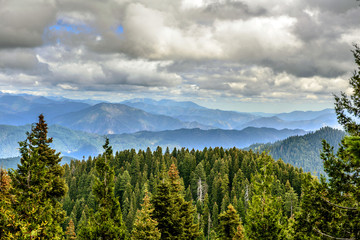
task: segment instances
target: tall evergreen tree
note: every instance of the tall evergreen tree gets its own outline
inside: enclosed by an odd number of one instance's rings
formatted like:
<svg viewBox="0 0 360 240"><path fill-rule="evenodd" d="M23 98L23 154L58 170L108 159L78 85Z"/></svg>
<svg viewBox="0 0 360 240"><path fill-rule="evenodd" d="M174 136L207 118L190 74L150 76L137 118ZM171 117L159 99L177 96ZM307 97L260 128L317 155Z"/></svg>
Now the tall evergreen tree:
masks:
<svg viewBox="0 0 360 240"><path fill-rule="evenodd" d="M112 148L109 144L109 139L106 138L103 155L96 159L93 191L97 205L97 210L93 217L89 218L88 225L84 227L91 233L89 237L92 239L101 239L105 240L118 239L125 239L125 226L122 219L122 215L119 202L115 197L114 190L115 186L114 179L114 170L110 166L109 162L112 157Z"/></svg>
<svg viewBox="0 0 360 240"><path fill-rule="evenodd" d="M298 239L310 239L315 237L334 239L360 239L360 209L359 207L360 199L360 125L358 122L360 115L360 49L356 44L353 52L357 68L349 81L353 91L349 97L344 92L340 96L335 96L335 109L339 123L343 126L349 135L344 138L336 154L334 154L333 148L325 141L323 141L323 151L321 154L324 164L324 169L328 176L328 181L323 176L319 182L308 176L304 177L303 184L304 191L301 201L301 211L297 218L296 230Z"/></svg>
<svg viewBox="0 0 360 240"><path fill-rule="evenodd" d="M349 79L349 83L352 88L353 92L350 96L347 95L343 92L341 92L341 96L335 96L335 109L339 123L341 124L350 135L356 136L360 136L360 124L357 123L357 119L359 119L360 115L360 48L355 44L355 49L352 51L354 56L356 65L357 65L357 69L354 71L353 76Z"/></svg>
<svg viewBox="0 0 360 240"><path fill-rule="evenodd" d="M16 239L16 235L20 235L15 233L15 229L18 229L22 224L19 222L15 212L11 205L12 201L14 201L13 197L10 193L12 188L11 184L11 180L7 173L6 169L0 168L0 239Z"/></svg>
<svg viewBox="0 0 360 240"><path fill-rule="evenodd" d="M53 138L47 138L48 128L43 115L39 115L39 122L32 126L32 131L27 134L27 139L19 143L21 156L20 163L15 171L10 171L13 187L13 193L17 199L13 203L13 207L19 217L20 221L28 223L26 231L21 231L27 234L21 234L21 238L25 238L30 239L34 238L45 239L61 239L63 233L60 225L65 219L65 212L60 201L64 196L68 189L63 178L64 170L59 164L61 160L60 154L50 147Z"/></svg>
<svg viewBox="0 0 360 240"><path fill-rule="evenodd" d="M218 226L218 221L219 209L217 203L215 202L213 206L211 217L212 217L212 223L214 229L215 227L215 230Z"/></svg>
<svg viewBox="0 0 360 240"><path fill-rule="evenodd" d="M245 229L249 240L266 239L270 240L279 239L283 239L283 228L281 224L282 213L281 202L279 198L271 194L272 185L275 181L270 169L271 165L269 164L262 169L262 174L255 175L254 180L254 192L248 209L246 215L246 224Z"/></svg>
<svg viewBox="0 0 360 240"><path fill-rule="evenodd" d="M76 238L75 227L74 223L72 219L70 219L68 226L65 233L66 235L66 239L69 240L75 240Z"/></svg>
<svg viewBox="0 0 360 240"><path fill-rule="evenodd" d="M225 240L231 240L235 237L236 233L239 240L241 235L242 236L243 236L243 232L241 232L241 228L243 230L240 220L239 216L236 211L234 207L230 204L229 206L228 204L227 210L223 212L219 215L219 221L218 232L220 239ZM238 226L239 228L239 233L238 230Z"/></svg>
<svg viewBox="0 0 360 240"><path fill-rule="evenodd" d="M201 233L198 224L193 223L194 214L195 210L191 203L185 201L182 195L183 188L180 183L179 173L176 168L175 164L172 164L168 172L168 178L163 180L163 182L158 186L157 193L153 198L152 202L154 209L152 216L158 223L158 227L161 233L161 239L196 239Z"/></svg>
<svg viewBox="0 0 360 240"><path fill-rule="evenodd" d="M287 216L288 217L292 217L294 214L298 209L298 197L294 190L291 186L288 180L285 186L286 190L286 191L284 195L284 210Z"/></svg>
<svg viewBox="0 0 360 240"><path fill-rule="evenodd" d="M161 235L159 230L157 227L157 221L156 221L151 218L151 213L154 211L150 202L150 198L148 193L146 190L145 195L145 196L143 200L142 209L137 211L136 218L133 229L131 235L131 239L135 240L139 239L148 240L156 240L160 239Z"/></svg>

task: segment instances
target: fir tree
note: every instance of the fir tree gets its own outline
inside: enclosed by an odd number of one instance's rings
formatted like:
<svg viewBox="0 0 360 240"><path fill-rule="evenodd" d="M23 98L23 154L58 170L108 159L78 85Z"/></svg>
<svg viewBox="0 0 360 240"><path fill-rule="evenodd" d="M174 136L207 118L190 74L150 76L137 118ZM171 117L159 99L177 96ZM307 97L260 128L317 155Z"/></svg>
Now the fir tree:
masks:
<svg viewBox="0 0 360 240"><path fill-rule="evenodd" d="M360 48L355 45L354 56L358 68L354 73L349 82L353 89L352 95L348 96L344 93L341 93L341 97L335 96L335 109L339 123L343 126L349 135L343 138L336 155L333 148L325 141L323 141L323 151L321 154L324 164L324 169L328 176L328 181L323 176L319 182L308 175L304 177L302 186L304 190L301 202L301 212L297 215L296 232L297 239L310 239L316 237L322 238L343 239L360 239L360 210L359 206L360 198L360 125L358 121L360 114Z"/></svg>
<svg viewBox="0 0 360 240"><path fill-rule="evenodd" d="M70 219L68 226L65 233L66 235L66 239L69 240L75 240L76 238L75 227L74 223L72 219Z"/></svg>
<svg viewBox="0 0 360 240"><path fill-rule="evenodd" d="M355 48L352 52L355 59L355 63L357 64L357 70L354 71L353 76L349 79L349 83L351 86L353 91L352 95L348 96L343 92L341 92L341 96L335 96L335 109L339 123L341 124L350 135L356 136L360 136L360 124L357 123L357 120L360 116L360 48L355 44Z"/></svg>
<svg viewBox="0 0 360 240"><path fill-rule="evenodd" d="M211 216L212 214L212 220L213 228L215 228L215 230L218 226L218 221L219 209L217 203L215 202L213 206L212 212Z"/></svg>
<svg viewBox="0 0 360 240"><path fill-rule="evenodd" d="M160 239L161 235L159 230L157 227L157 221L153 220L151 217L153 210L152 206L150 202L150 198L148 193L146 190L145 195L145 196L143 200L142 209L137 211L136 218L133 229L131 233L131 239L135 240L138 239L151 240L155 240Z"/></svg>
<svg viewBox="0 0 360 240"><path fill-rule="evenodd" d="M282 216L281 200L276 196L272 196L271 192L272 186L275 181L274 177L271 173L271 165L269 164L262 169L263 174L257 174L254 178L254 192L248 209L246 215L246 233L249 240L266 239L270 240L283 238L283 229L281 224Z"/></svg>
<svg viewBox="0 0 360 240"><path fill-rule="evenodd" d="M220 239L225 240L231 240L236 237L234 236L237 234L237 237L243 236L243 231L242 225L241 225L239 216L233 206L231 205L232 204L228 205L227 210L223 212L219 215L219 221L218 232ZM240 239L242 238L238 238L236 239ZM239 229L239 233L236 232L238 232Z"/></svg>
<svg viewBox="0 0 360 240"><path fill-rule="evenodd" d="M298 208L298 197L294 190L291 186L289 182L288 180L285 187L287 188L287 192L285 192L284 199L284 210L288 218L289 217L293 217L296 210L297 212Z"/></svg>
<svg viewBox="0 0 360 240"><path fill-rule="evenodd" d="M236 230L236 232L233 238L231 239L234 240L241 240L246 239L245 232L245 230L243 226L241 225L243 224L239 224Z"/></svg>
<svg viewBox="0 0 360 240"><path fill-rule="evenodd" d="M15 230L20 228L21 223L19 222L15 212L11 205L12 201L14 201L13 197L10 193L11 189L12 189L10 176L9 178L6 170L0 167L0 239L16 239Z"/></svg>
<svg viewBox="0 0 360 240"><path fill-rule="evenodd" d="M104 154L100 157L96 159L95 166L95 181L93 187L93 192L97 205L97 212L88 221L88 225L85 227L89 233L91 233L90 239L101 239L105 240L118 239L125 239L125 226L122 219L122 215L119 202L115 197L114 190L115 186L114 179L114 170L110 166L109 162L112 157L112 148L109 144L109 139L107 138L103 147L104 149Z"/></svg>
<svg viewBox="0 0 360 240"><path fill-rule="evenodd" d="M180 181L179 174L174 164L172 164L168 172L168 178L163 180L163 181L158 187L157 192L152 201L154 209L152 216L158 223L158 227L161 233L161 239L195 239L202 233L200 233L198 224L193 223L194 214L195 210L191 203L185 201L182 195L183 190Z"/></svg>
<svg viewBox="0 0 360 240"><path fill-rule="evenodd" d="M59 164L61 160L60 153L56 153L50 146L52 139L47 137L48 127L44 120L44 116L40 114L38 123L32 126L32 132L27 134L27 139L19 143L21 156L20 163L15 171L11 171L10 175L13 185L13 193L17 199L13 204L14 209L18 215L19 219L27 225L27 230L20 230L21 234L20 238L61 239L62 235L62 229L60 225L65 219L65 212L62 208L60 201L67 191L67 187L63 178L64 170Z"/></svg>

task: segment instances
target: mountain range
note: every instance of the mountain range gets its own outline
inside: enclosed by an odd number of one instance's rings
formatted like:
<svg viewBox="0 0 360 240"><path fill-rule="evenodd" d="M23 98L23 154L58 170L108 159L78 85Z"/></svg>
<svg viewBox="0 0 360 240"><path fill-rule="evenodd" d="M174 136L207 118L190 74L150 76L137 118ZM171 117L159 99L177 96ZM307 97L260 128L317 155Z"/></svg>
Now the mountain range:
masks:
<svg viewBox="0 0 360 240"><path fill-rule="evenodd" d="M268 152L274 159L281 159L285 162L297 167L302 167L304 171L313 173L319 176L321 174L325 175L322 161L320 157L320 153L322 150L322 139L326 140L330 145L334 147L334 152L337 152L341 139L345 136L345 132L335 129L329 127L325 127L313 132L311 132L304 135L298 136L292 136L274 143L260 144L254 144L246 149L252 149L255 151L263 152L264 151Z"/></svg>
<svg viewBox="0 0 360 240"><path fill-rule="evenodd" d="M198 128L194 129L184 129L170 130L155 132L145 131L129 134L114 134L106 135L109 139L114 150L135 149L145 149L149 146L153 151L159 146L163 148L169 147L170 149L177 148L202 149L206 147L217 147L229 148L233 147L242 148L246 147L254 143L264 142L274 142L295 135L302 135L306 133L303 129L291 130L287 129L279 130L268 128L256 128L250 127L242 130L224 130L220 129L202 130ZM106 136L74 130L58 125L50 125L48 136L53 138L53 142L51 146L64 156L80 159L89 156L95 156L103 152L102 146ZM19 156L19 146L18 142L26 139L26 132L31 130L31 125L17 126L0 125L0 158L3 158L2 164L6 167L10 164L7 158L11 158Z"/></svg>
<svg viewBox="0 0 360 240"><path fill-rule="evenodd" d="M118 103L113 103L84 100L73 100L62 98L50 98L28 95L20 95L0 94L0 124L19 126L32 123L36 121L38 115L42 113L49 124L58 124L76 130L86 131L90 133L109 134L134 133L138 131L157 131L172 130L184 128L199 128L204 130L215 129L239 130L249 127L265 127L278 129L282 129L286 128L291 129L316 130L324 126L336 127L337 123L335 114L333 109L327 109L320 111L299 111L271 115L262 113L248 113L205 108L195 103L189 101L183 102L179 102L171 100L133 99Z"/></svg>
<svg viewBox="0 0 360 240"><path fill-rule="evenodd" d="M324 127L325 126L338 127L336 116L333 109L325 109L321 111L296 111L288 113L271 114L267 113L249 113L206 108L190 101L179 102L171 100L133 99L117 103L104 102L91 100L72 100L60 97L47 97L27 95L15 95L0 93L0 164L4 167L15 167L19 159L18 142L26 139L26 132L31 130L31 124L36 121L39 114L43 113L49 126L49 137L53 138L52 147L63 154L63 162L69 162L71 158L81 159L85 157L99 155L103 150L104 137L108 137L115 151L126 149L145 149L149 147L154 150L159 146L163 148L177 148L202 149L206 147L241 148L249 147L257 151L268 151L275 159L280 158L287 162L299 167L303 167L305 171L315 171L322 174L322 163L318 156L321 148L321 139L330 139L336 145L344 135L342 131Z"/></svg>

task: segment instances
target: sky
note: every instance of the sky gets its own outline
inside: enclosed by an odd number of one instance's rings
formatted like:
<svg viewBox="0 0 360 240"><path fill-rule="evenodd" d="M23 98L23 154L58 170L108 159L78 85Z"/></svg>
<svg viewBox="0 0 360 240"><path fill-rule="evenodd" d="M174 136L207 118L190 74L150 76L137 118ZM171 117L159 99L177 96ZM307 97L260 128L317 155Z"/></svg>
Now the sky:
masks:
<svg viewBox="0 0 360 240"><path fill-rule="evenodd" d="M356 67L351 51L354 43L360 43L360 1L353 0L149 0L0 0L0 91L7 93L24 93L46 96L59 96L76 99L94 99L118 102L133 98L171 99L181 101L193 101L206 107L247 112L284 112L296 110L319 110L333 106L333 95L342 91L350 93L348 81Z"/></svg>

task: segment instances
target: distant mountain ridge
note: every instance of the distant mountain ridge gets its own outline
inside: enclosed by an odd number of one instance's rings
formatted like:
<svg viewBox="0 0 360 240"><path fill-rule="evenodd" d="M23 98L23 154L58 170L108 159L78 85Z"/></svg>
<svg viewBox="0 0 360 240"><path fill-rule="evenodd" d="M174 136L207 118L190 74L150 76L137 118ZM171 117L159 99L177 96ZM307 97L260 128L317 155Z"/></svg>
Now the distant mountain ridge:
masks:
<svg viewBox="0 0 360 240"><path fill-rule="evenodd" d="M288 121L297 121L310 120L318 118L324 115L335 114L334 109L326 108L328 109L326 109L319 111L292 111L294 112L276 114L275 116L283 120Z"/></svg>
<svg viewBox="0 0 360 240"><path fill-rule="evenodd" d="M13 95L0 93L0 124L14 125L19 126L33 123L37 118L40 113L44 114L45 118L49 124L56 124L63 125L72 129L86 131L92 133L105 134L112 133L116 134L127 133L131 133L139 131L156 131L171 130L183 128L217 129L239 130L249 127L266 127L280 129L286 128L293 129L316 130L325 126L337 126L336 116L332 109L327 109L320 111L297 111L272 115L261 113L248 113L232 111L225 111L217 109L209 109L189 101L180 102L167 99L160 100L146 99L132 99L119 103L98 103L98 101L88 100L73 100L60 97L46 97L27 95Z"/></svg>
<svg viewBox="0 0 360 240"><path fill-rule="evenodd" d="M76 112L65 114L53 119L54 122L61 125L72 129L101 134L109 134L132 133L145 130L150 131L156 131L171 130L183 128L193 128L200 127L207 130L210 127L194 122L183 122L177 119L168 116L152 114L139 109L130 107L126 105L122 104L101 103Z"/></svg>
<svg viewBox="0 0 360 240"><path fill-rule="evenodd" d="M157 101L149 99L135 99L131 100L125 101L121 103L137 108L156 114L167 115L185 122L191 122L196 121L205 125L210 126L214 128L229 129L238 129L234 127L240 123L244 123L252 120L258 118L258 116L248 113L243 113L232 111L226 111L215 109L209 109L198 105L192 102L178 102L170 100L163 100Z"/></svg>
<svg viewBox="0 0 360 240"><path fill-rule="evenodd" d="M307 172L316 172L318 176L321 174L325 174L322 161L320 158L320 153L322 150L322 140L325 139L330 145L334 147L334 151L336 152L338 148L342 138L345 136L345 132L335 129L328 127L324 127L319 130L314 132L308 133L302 136L292 136L274 143L260 144L255 144L246 149L252 149L261 152L266 151L275 159L281 158L284 162L289 163L297 167L301 167Z"/></svg>
<svg viewBox="0 0 360 240"><path fill-rule="evenodd" d="M287 119L296 119L296 117L284 117L284 115L277 115L270 117L262 117L246 123L237 128L243 128L252 126L253 127L266 127L278 129L288 128L291 129L298 128L306 130L316 130L326 126L336 126L338 125L336 117L334 111L331 113L317 114L313 114L315 118L308 120L285 120L280 117L282 116ZM299 117L299 119L306 119L306 116L302 116L304 117ZM325 111L320 111L323 112Z"/></svg>
<svg viewBox="0 0 360 240"><path fill-rule="evenodd" d="M302 130L290 130L288 129L280 130L265 128L248 128L241 130L224 130L218 129L204 130L198 129L181 129L156 132L143 131L131 134L113 134L107 135L114 150L132 149L145 149L149 147L155 150L157 146L173 148L175 147L180 148L184 147L189 148L202 149L205 147L220 147L228 148L233 147L242 148L258 142L266 141L267 142L273 142L294 135L304 135L306 132ZM105 136L96 134L73 130L57 125L50 125L48 135L53 138L53 142L52 147L64 155L80 159L84 156L97 155L103 151L102 146L105 140ZM15 157L19 155L18 148L18 142L26 139L26 132L31 130L31 125L19 126L14 126L0 125L0 158L4 158Z"/></svg>

